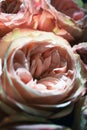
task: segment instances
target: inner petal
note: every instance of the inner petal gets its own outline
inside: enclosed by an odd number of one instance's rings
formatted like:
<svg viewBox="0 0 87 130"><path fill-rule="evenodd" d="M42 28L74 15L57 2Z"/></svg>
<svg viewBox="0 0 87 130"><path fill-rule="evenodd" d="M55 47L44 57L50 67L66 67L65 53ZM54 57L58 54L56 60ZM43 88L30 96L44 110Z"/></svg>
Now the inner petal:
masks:
<svg viewBox="0 0 87 130"><path fill-rule="evenodd" d="M23 67L27 69L28 71L29 69L29 65L26 57L24 52L20 50L18 50L15 55L14 58L14 68L15 70L20 67Z"/></svg>
<svg viewBox="0 0 87 130"><path fill-rule="evenodd" d="M46 43L31 43L17 50L14 56L13 62L14 64L14 68L16 72L17 75L21 81L28 85L32 78L32 84L31 87L33 87L39 90L43 90L40 86L44 87L45 90L49 91L55 89L53 90L57 90L61 91L65 89L70 84L71 84L74 74L73 71L73 62L70 57L66 49L59 46L48 46L48 42L46 47ZM35 81L37 82L33 82Z"/></svg>
<svg viewBox="0 0 87 130"><path fill-rule="evenodd" d="M24 68L20 68L16 70L16 73L20 79L22 81L26 84L27 83L32 79L32 77L29 71L28 71Z"/></svg>

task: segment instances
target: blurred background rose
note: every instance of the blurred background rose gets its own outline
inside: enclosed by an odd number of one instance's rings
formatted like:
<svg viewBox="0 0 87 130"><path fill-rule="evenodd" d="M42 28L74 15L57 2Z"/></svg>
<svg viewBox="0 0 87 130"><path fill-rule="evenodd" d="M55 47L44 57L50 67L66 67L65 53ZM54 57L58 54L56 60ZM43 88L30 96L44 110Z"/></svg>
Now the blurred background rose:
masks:
<svg viewBox="0 0 87 130"><path fill-rule="evenodd" d="M15 28L19 27L20 28L27 28L28 26L30 14L29 1L27 0L14 0L16 1L10 0L0 0L0 37L4 36L6 34L11 31Z"/></svg>

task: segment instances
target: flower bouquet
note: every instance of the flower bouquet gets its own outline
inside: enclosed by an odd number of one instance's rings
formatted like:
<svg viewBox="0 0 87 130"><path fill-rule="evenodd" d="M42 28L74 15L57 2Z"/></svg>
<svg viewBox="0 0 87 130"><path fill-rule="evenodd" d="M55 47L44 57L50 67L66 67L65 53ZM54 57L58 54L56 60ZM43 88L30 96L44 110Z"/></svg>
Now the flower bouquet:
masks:
<svg viewBox="0 0 87 130"><path fill-rule="evenodd" d="M76 45L71 46L72 41L76 43L76 40L81 37L83 33L83 29L70 17L62 13L57 11L48 1L42 0L37 0L31 1L25 0L25 5L26 5L23 11L19 10L12 15L12 13L9 14L5 12L1 13L1 14L11 17L9 24L7 24L2 20L4 26L3 31L3 37L1 34L0 45L0 108L3 113L1 115L1 120L0 127L6 126L16 123L18 124L23 123L33 124L57 124L73 128L77 125L75 128L79 130L79 122L81 111L82 106L84 102L84 95L86 94L87 86L87 61L86 57L87 53L87 44L86 42ZM13 1L7 0L5 1L1 1L5 4L9 2L14 5ZM67 124L66 120L67 118L69 123L70 115L71 117L71 125ZM61 129L65 129L65 127L60 127L55 125L55 128ZM76 125L74 122L74 118L77 118L78 121ZM18 17L15 17L17 21L15 21L13 15L17 15L20 14ZM76 112L78 105L78 113ZM20 8L24 3L22 2ZM9 32L7 28L10 28Z"/></svg>

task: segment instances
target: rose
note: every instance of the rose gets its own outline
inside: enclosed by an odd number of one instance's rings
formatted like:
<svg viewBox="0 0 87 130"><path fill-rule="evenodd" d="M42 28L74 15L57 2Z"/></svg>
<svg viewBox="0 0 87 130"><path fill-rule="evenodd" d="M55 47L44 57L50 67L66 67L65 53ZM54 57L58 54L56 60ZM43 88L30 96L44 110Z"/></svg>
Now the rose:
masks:
<svg viewBox="0 0 87 130"><path fill-rule="evenodd" d="M0 12L0 37L4 36L7 33L11 31L15 28L31 28L37 30L41 30L49 32L53 32L57 35L59 35L63 37L69 41L71 42L75 40L77 42L78 38L79 39L82 41L81 39L83 39L84 32L83 28L79 27L79 22L78 24L69 17L68 17L64 14L58 11L49 3L45 0L38 1L34 0L35 1L29 0L31 1L25 0L15 0L17 1L8 0L2 1L4 0L0 1L1 8ZM16 8L11 8L14 6Z"/></svg>
<svg viewBox="0 0 87 130"><path fill-rule="evenodd" d="M79 54L83 68L84 74L86 81L85 82L86 88L87 86L87 43L85 42L81 43L77 44L79 45L75 45L74 44L73 49L75 53ZM87 88L86 89L87 91Z"/></svg>
<svg viewBox="0 0 87 130"><path fill-rule="evenodd" d="M10 0L0 1L1 5L0 22L0 37L4 36L7 33L11 31L15 28L29 28L37 30L41 30L49 32L53 32L57 35L59 35L70 41L72 41L80 37L82 33L82 29L69 17L68 17L64 14L60 12L59 12L54 8L45 0L38 0L40 1L32 0L34 1L30 0L31 1L25 0L24 1L18 0L14 1ZM15 8L10 8L11 5L11 7L15 6ZM4 7L5 5L6 7L6 8Z"/></svg>
<svg viewBox="0 0 87 130"><path fill-rule="evenodd" d="M1 44L2 48L6 47L6 49L2 52L0 49L0 56L2 60L3 64L3 69L1 77L1 85L3 89L2 89L4 92L4 96L9 97L10 100L14 102L17 106L26 111L33 114L48 117L60 117L65 115L70 112L73 108L73 102L75 102L83 95L84 89L84 77L82 74L81 64L80 63L79 56L73 52L71 47L67 41L61 37L57 36L52 33L44 32L40 31L28 30L21 29L21 30L17 29L10 33L1 40ZM52 115L53 111L53 109L61 108L65 107L66 109L68 105L71 108L61 114L57 114Z"/></svg>
<svg viewBox="0 0 87 130"><path fill-rule="evenodd" d="M73 46L73 50L79 54L83 63L84 64L86 69L87 69L87 43L85 42L81 43L77 44L79 45L75 45Z"/></svg>
<svg viewBox="0 0 87 130"><path fill-rule="evenodd" d="M65 14L71 18L73 19L73 20L81 30L82 31L81 35L75 37L74 35L74 37L76 42L77 43L73 42L73 44L77 44L82 42L87 41L87 38L85 34L87 33L87 14L85 10L83 8L79 7L79 5L75 2L72 0L63 0L61 3L60 0L50 0L50 4L54 7L55 7L58 12L60 11L61 12ZM72 34L73 37L73 34L77 34L75 33ZM67 4L68 3L70 4Z"/></svg>
<svg viewBox="0 0 87 130"><path fill-rule="evenodd" d="M71 0L63 0L62 2L59 0L51 0L51 4L58 10L71 17L75 20L79 20L83 18L85 14L83 10L84 9L81 9L75 1ZM68 3L68 4L67 5L67 3Z"/></svg>
<svg viewBox="0 0 87 130"><path fill-rule="evenodd" d="M53 32L57 35L59 35L63 37L69 41L71 42L75 40L79 39L79 36L80 38L82 34L82 30L77 24L71 17L66 17L68 16L63 13L55 9L48 1L49 0L35 0L33 1L34 7L32 10L34 10L35 14L34 16L33 14L33 17L32 24L34 24L33 27L34 25L35 29L37 29L49 32Z"/></svg>
<svg viewBox="0 0 87 130"><path fill-rule="evenodd" d="M24 28L25 26L25 29L28 25L30 16L30 8L28 7L29 5L29 1L27 0L14 0L16 1L10 0L1 0L0 3L0 37L4 36L5 34L11 31L15 28L19 27L20 28Z"/></svg>

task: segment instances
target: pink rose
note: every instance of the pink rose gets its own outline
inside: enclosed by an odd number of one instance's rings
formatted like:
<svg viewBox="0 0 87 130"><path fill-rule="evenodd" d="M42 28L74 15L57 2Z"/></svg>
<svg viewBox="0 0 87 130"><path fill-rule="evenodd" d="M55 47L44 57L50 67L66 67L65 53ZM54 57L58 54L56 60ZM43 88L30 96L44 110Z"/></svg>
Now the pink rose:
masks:
<svg viewBox="0 0 87 130"><path fill-rule="evenodd" d="M45 112L45 115L39 111L39 115L47 116L51 114L51 107L55 109L55 107L62 106L59 104L63 104L62 107L77 101L83 94L83 91L85 94L84 77L80 74L82 73L81 64L79 59L79 55L75 54L74 53L71 47L67 41L61 37L49 32L19 29L17 29L7 35L1 40L1 44L2 48L6 47L1 54L1 50L0 52L0 56L2 60L3 70L1 76L1 85L3 89L5 95L15 102L17 103L14 103L20 107L19 103L20 103L25 111L27 111L27 109L25 106L29 107L28 111L29 110L32 114L32 112L30 108L31 107L37 111L41 109ZM49 110L49 112L47 112L47 107ZM73 107L69 108L72 109ZM57 116L59 115L54 115Z"/></svg>
<svg viewBox="0 0 87 130"><path fill-rule="evenodd" d="M64 1L58 0L51 0L51 4L59 11L60 11L65 14L69 16L75 20L79 20L84 17L85 13L84 13L83 9L80 8L74 0L62 0Z"/></svg>
<svg viewBox="0 0 87 130"><path fill-rule="evenodd" d="M28 18L29 20L30 14L30 10L28 9L31 9L27 6L29 6L29 1L27 0L13 0L15 1L11 0L1 0L0 3L0 37L4 36L5 34L11 31L15 28L25 28L23 27L27 28L29 22Z"/></svg>
<svg viewBox="0 0 87 130"><path fill-rule="evenodd" d="M49 3L45 0L29 0L18 0L14 1L10 0L0 1L1 5L0 22L0 37L4 36L7 33L11 31L16 28L29 28L37 30L47 31L48 32L52 32L63 37L69 41L71 42L72 41L79 39L79 38L82 34L82 30L71 18L64 14L58 11ZM14 6L16 8L11 8Z"/></svg>

